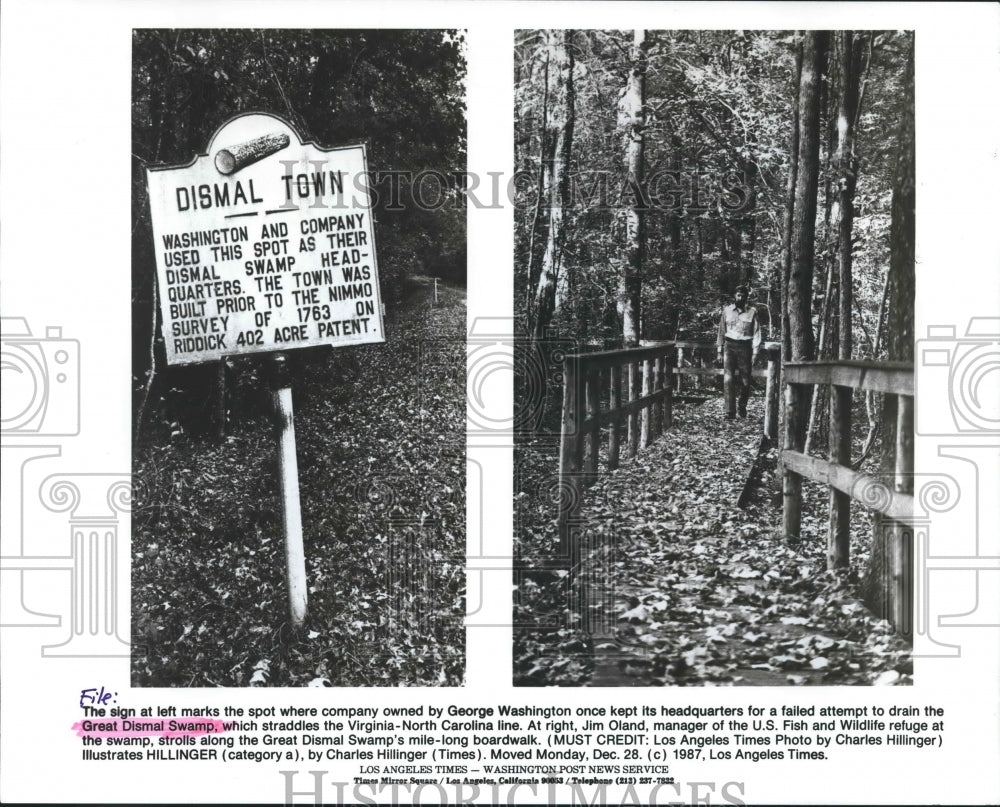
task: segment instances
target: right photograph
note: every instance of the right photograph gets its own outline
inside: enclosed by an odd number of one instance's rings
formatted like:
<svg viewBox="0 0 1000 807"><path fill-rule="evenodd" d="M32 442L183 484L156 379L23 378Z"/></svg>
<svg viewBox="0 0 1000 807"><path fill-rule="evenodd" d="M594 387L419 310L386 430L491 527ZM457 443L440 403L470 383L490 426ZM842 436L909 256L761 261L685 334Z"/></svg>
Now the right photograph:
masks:
<svg viewBox="0 0 1000 807"><path fill-rule="evenodd" d="M913 31L522 30L515 32L515 369L513 682L515 686L763 686L912 685L914 530L927 521L926 502L913 496L915 164Z"/></svg>

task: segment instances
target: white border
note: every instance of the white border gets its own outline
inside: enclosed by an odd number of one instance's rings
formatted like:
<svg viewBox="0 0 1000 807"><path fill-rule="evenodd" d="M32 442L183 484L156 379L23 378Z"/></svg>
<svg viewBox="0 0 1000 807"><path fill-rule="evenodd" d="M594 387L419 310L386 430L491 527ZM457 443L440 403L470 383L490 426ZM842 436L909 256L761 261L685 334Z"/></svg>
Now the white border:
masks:
<svg viewBox="0 0 1000 807"><path fill-rule="evenodd" d="M126 473L130 466L130 296L130 123L131 29L137 27L452 27L469 29L469 171L509 171L511 165L513 31L517 28L554 27L632 28L903 28L916 30L918 291L916 331L953 322L961 332L970 316L996 314L1000 290L998 134L998 7L987 4L752 4L420 2L139 3L7 0L0 10L0 262L3 314L26 317L36 330L55 324L82 343L82 433L61 443L60 469ZM835 765L732 766L705 775L747 781L746 799L756 802L994 802L1000 799L997 629L954 629L949 633L964 649L960 660L918 659L915 687L883 690L827 689L794 693L772 690L543 691L510 689L509 628L469 629L468 685L463 691L226 691L226 703L372 702L489 703L507 700L545 705L598 699L610 703L768 703L790 702L935 704L946 708L947 740L944 750L917 754L844 749ZM0 665L3 688L0 797L5 801L276 801L284 793L273 766L97 766L79 761L79 742L67 728L77 717L78 689L103 684L126 693L129 669L126 659L42 660L40 631L4 629ZM512 213L469 210L469 319L511 316ZM510 556L510 488L498 483L479 504L489 556ZM146 691L133 695L136 701L197 705L215 692ZM510 597L509 576L482 574L484 602L503 611ZM958 574L942 577L941 587L956 612L968 603L967 584ZM511 479L510 454L496 450L481 460L496 480ZM510 411L510 386L491 386L490 406L500 415ZM938 443L920 439L917 468L936 466ZM981 502L983 525L996 525L995 498ZM921 376L920 405L935 398L934 379ZM985 548L998 555L995 531L983 534ZM470 488L470 514L478 507ZM971 525L958 523L955 536Z"/></svg>

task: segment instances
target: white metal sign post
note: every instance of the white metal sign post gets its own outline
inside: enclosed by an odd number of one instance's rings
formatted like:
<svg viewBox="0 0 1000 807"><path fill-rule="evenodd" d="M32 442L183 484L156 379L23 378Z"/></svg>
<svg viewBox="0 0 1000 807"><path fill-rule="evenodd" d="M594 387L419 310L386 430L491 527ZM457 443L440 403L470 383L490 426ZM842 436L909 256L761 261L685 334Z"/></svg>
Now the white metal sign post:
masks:
<svg viewBox="0 0 1000 807"><path fill-rule="evenodd" d="M328 149L303 141L291 125L270 113L252 113L230 119L214 134L207 151L187 165L147 169L147 174L163 333L168 365L221 361L231 355L271 354L276 388L273 393L278 432L288 584L292 623L301 626L306 614L307 596L291 391L282 351L320 345L341 346L384 341L365 146L359 145Z"/></svg>
<svg viewBox="0 0 1000 807"><path fill-rule="evenodd" d="M272 394L276 424L282 496L282 514L285 539L286 572L291 620L293 625L300 626L304 622L307 611L308 599L303 537L301 518L291 383L287 376L286 357L282 354L276 354L273 359L274 387Z"/></svg>

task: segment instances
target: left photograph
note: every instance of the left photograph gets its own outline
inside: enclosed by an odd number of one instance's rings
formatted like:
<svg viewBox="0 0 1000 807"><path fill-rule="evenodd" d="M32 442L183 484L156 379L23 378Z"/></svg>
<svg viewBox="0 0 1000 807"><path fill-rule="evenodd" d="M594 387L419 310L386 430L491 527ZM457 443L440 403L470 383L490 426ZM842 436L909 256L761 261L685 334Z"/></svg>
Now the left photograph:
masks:
<svg viewBox="0 0 1000 807"><path fill-rule="evenodd" d="M132 568L132 685L140 687L329 686L460 686L465 678L465 522L466 208L465 35L459 30L136 29L132 49Z"/></svg>

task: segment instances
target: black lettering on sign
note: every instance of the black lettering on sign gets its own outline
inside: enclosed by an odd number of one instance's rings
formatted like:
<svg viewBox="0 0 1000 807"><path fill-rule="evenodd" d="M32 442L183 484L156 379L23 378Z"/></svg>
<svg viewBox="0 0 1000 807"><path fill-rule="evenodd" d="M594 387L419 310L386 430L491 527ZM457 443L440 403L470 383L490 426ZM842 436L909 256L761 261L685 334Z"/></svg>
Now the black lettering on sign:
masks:
<svg viewBox="0 0 1000 807"><path fill-rule="evenodd" d="M232 184L204 184L180 187L176 188L176 199L178 211L227 207L262 202L263 198L257 196L252 179L248 180L245 188L242 181L237 180Z"/></svg>
<svg viewBox="0 0 1000 807"><path fill-rule="evenodd" d="M274 329L274 342L279 343L303 340L308 339L307 330L307 326L303 325L285 326Z"/></svg>
<svg viewBox="0 0 1000 807"><path fill-rule="evenodd" d="M260 345L264 344L264 335L262 330L258 329L252 329L254 330L244 331L239 334L236 341L236 345L240 346L249 345Z"/></svg>

